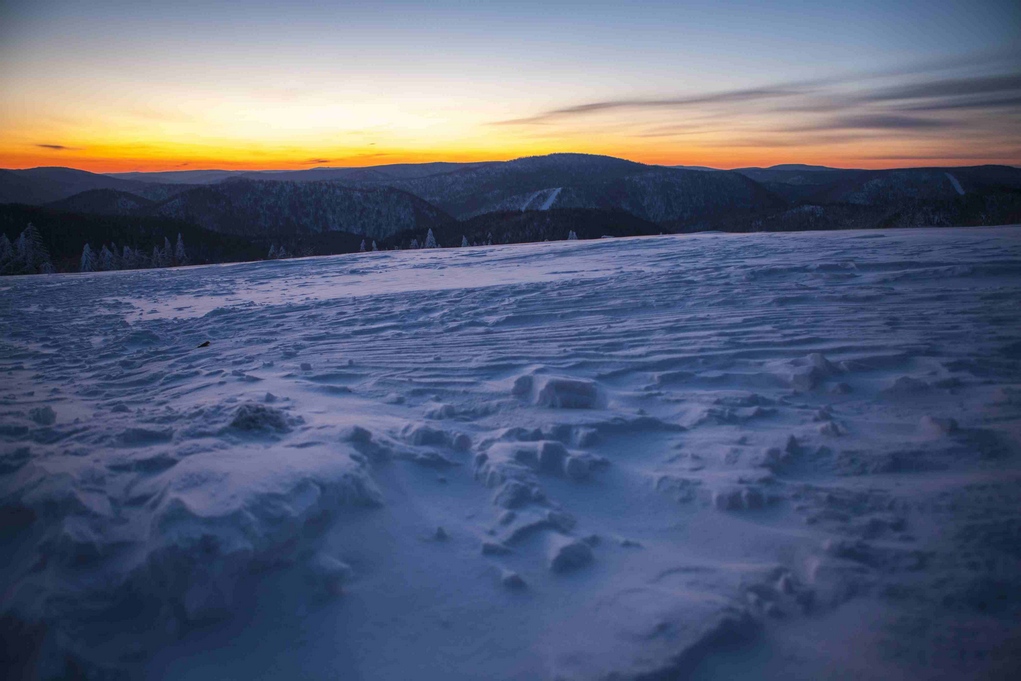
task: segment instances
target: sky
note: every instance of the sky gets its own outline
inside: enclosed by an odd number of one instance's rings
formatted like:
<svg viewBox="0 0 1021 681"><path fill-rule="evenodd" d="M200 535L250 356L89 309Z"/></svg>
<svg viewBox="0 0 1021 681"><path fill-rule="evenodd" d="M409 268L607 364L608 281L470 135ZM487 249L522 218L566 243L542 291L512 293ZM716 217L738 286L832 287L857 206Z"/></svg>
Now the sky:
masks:
<svg viewBox="0 0 1021 681"><path fill-rule="evenodd" d="M94 171L303 168L412 162L500 160L559 151L606 154L648 163L726 168L794 163L870 168L998 163L1021 165L1021 3L1016 0L693 1L432 0L199 2L192 0L158 3L118 0L0 0L0 167L68 166Z"/></svg>

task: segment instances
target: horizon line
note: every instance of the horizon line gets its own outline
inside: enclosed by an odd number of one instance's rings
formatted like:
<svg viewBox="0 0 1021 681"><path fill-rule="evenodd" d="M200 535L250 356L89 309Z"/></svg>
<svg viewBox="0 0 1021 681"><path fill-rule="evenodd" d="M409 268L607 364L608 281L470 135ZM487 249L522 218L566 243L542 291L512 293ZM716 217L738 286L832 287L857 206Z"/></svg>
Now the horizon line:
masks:
<svg viewBox="0 0 1021 681"><path fill-rule="evenodd" d="M614 155L564 151L544 154L534 154L503 159L493 159L474 161L454 161L442 160L384 163L365 165L320 165L304 168L282 168L278 167L240 168L211 167L189 168L174 167L158 170L141 170L95 171L70 165L46 165L22 167L4 167L0 169L11 172L47 169L65 169L105 176L211 172L236 173L298 173L315 170L365 169L398 166L420 166L438 164L473 166L496 163L507 163L532 158L541 158L559 155L589 156L614 159L651 167L656 167L731 172L739 170L761 169L765 170L790 166L801 166L834 170L893 170L915 168L961 168L985 166L1000 166L1021 169L1021 163L1003 162L986 162L952 165L893 165L881 168L852 167L790 161L764 166L745 166L719 167L700 164L678 164L648 163ZM941 160L940 158L924 159L917 160Z"/></svg>

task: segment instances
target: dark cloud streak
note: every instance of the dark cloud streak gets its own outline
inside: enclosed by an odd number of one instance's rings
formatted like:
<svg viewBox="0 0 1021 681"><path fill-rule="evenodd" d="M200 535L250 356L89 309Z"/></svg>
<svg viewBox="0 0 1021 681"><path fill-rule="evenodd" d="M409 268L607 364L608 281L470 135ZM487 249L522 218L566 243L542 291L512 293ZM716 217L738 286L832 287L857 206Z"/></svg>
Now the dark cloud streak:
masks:
<svg viewBox="0 0 1021 681"><path fill-rule="evenodd" d="M955 62L946 61L895 72L879 72L683 96L601 100L548 110L529 117L494 122L493 125L528 127L561 124L600 113L627 111L632 114L659 112L684 114L685 124L633 119L616 125L637 137L669 137L692 133L692 114L708 116L716 130L746 127L748 117L762 116L771 121L765 135L824 131L921 133L938 130L992 130L1005 139L1020 137L1011 116L1021 114L1021 75L1013 62L1007 71L989 72L995 68L1003 69L1007 64L1002 55L962 57ZM778 131L772 123L776 116L788 121ZM947 77L956 67L958 74ZM987 72L976 73L977 67Z"/></svg>

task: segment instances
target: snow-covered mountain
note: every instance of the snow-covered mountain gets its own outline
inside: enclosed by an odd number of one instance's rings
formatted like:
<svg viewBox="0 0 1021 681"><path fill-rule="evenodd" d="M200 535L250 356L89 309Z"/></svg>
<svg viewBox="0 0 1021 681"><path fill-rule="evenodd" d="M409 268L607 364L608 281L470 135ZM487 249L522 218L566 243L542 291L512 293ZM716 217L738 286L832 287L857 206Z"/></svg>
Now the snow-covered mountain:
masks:
<svg viewBox="0 0 1021 681"><path fill-rule="evenodd" d="M93 189L78 193L64 199L46 204L48 208L58 211L104 215L132 215L145 213L156 203L135 193L113 189Z"/></svg>
<svg viewBox="0 0 1021 681"><path fill-rule="evenodd" d="M642 219L665 224L710 217L733 211L749 213L778 208L783 202L744 177L728 172L709 173L645 165L611 157L576 154L554 154L499 163L489 163L410 180L365 181L361 184L384 184L397 187L423 198L461 220L486 213L519 208L588 208L625 210ZM548 199L556 191L552 203L536 200L541 196Z"/></svg>
<svg viewBox="0 0 1021 681"><path fill-rule="evenodd" d="M449 216L420 198L391 187L352 188L341 184L325 182L289 182L236 178L217 184L190 189L148 209L149 214L186 220L215 231L231 234L264 236L341 231L380 239L400 231L419 228L426 229L452 220Z"/></svg>
<svg viewBox="0 0 1021 681"><path fill-rule="evenodd" d="M1021 169L1003 166L853 170L794 164L729 171L711 171L646 165L612 157L577 154L553 154L503 162L403 164L358 168L318 168L300 171L184 171L107 176L57 168L0 172L0 196L11 202L44 204L63 213L173 218L223 233L288 244L306 253L328 253L359 246L353 235L398 242L429 231L475 233L480 224L448 230L441 227L452 222L479 219L488 225L482 235L496 243L516 242L527 234L545 235L564 232L563 214L553 222L529 217L522 221L501 217L504 213L540 213L556 210L606 211L608 216L627 214L637 223L614 230L605 218L593 223L615 235L652 232L645 224L660 232L792 230L1007 224L1021 221ZM567 229L582 235L590 231L575 225ZM26 225L11 225L10 232L17 235ZM348 235L309 240L309 235Z"/></svg>
<svg viewBox="0 0 1021 681"><path fill-rule="evenodd" d="M184 190L188 186L175 186L157 182L124 180L120 178L63 167L41 167L21 170L10 170L0 169L0 203L17 203L37 205L58 201L85 191L100 189L108 189L131 193L148 199L159 200Z"/></svg>

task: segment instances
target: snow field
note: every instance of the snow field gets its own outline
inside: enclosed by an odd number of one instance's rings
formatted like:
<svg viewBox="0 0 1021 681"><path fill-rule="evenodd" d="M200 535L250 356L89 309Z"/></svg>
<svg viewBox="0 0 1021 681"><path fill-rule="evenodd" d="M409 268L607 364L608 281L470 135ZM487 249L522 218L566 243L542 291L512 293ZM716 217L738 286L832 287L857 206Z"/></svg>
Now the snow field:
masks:
<svg viewBox="0 0 1021 681"><path fill-rule="evenodd" d="M1016 669L1021 482L1021 229L1001 228L669 237L386 253L167 270L10 278L0 289L0 514L4 520L1 628L14 647L8 668L56 679L75 669L127 678L618 679L726 677L741 673L779 679L795 667L808 678L856 671L845 655L859 635L844 615L859 609L878 623L862 655L861 677L985 678ZM757 664L765 649L794 666ZM822 645L797 645L807 628Z"/></svg>

